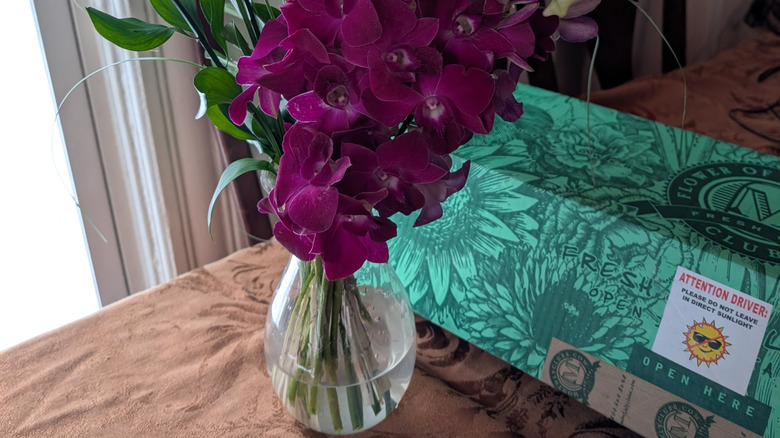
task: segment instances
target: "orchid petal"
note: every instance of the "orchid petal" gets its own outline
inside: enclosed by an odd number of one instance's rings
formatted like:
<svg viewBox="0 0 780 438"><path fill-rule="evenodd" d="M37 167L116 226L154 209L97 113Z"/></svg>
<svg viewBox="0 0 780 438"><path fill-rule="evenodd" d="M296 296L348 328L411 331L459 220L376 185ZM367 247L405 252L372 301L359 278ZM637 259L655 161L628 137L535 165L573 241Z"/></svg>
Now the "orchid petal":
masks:
<svg viewBox="0 0 780 438"><path fill-rule="evenodd" d="M254 96L259 87L258 85L253 85L243 91L230 103L228 111L231 121L235 124L240 126L244 124L247 114L247 104L254 99Z"/></svg>
<svg viewBox="0 0 780 438"><path fill-rule="evenodd" d="M331 225L335 216L339 197L338 190L332 187L327 187L305 186L302 190L295 195L286 203L285 209L291 221L310 232L317 233L326 231Z"/></svg>
<svg viewBox="0 0 780 438"><path fill-rule="evenodd" d="M294 233L280 221L274 225L273 233L278 242L288 250L291 254L304 261L309 261L314 259L315 255L311 252L312 246L312 239L308 236L301 236Z"/></svg>
<svg viewBox="0 0 780 438"><path fill-rule="evenodd" d="M402 101L392 102L379 100L371 91L370 89L366 88L361 95L361 104L366 114L387 126L394 126L400 124L414 109L422 99L422 96L414 95Z"/></svg>
<svg viewBox="0 0 780 438"><path fill-rule="evenodd" d="M404 37L404 43L413 46L421 47L428 46L435 37L439 29L439 21L434 18L426 17L418 20L414 29Z"/></svg>
<svg viewBox="0 0 780 438"><path fill-rule="evenodd" d="M322 235L318 235L315 239L315 246L322 249L321 256L326 276L331 281L347 277L356 271L364 264L369 252L364 242L365 236L360 236L350 232L343 227L336 224L335 227Z"/></svg>
<svg viewBox="0 0 780 438"><path fill-rule="evenodd" d="M281 98L280 94L273 91L265 88L261 88L258 94L260 106L261 110L266 114L272 117L277 117L279 113L279 110L281 102Z"/></svg>
<svg viewBox="0 0 780 438"><path fill-rule="evenodd" d="M407 99L411 99L419 95L405 84L395 79L386 67L385 61L376 52L376 56L369 60L369 75L371 91L376 98L385 101L402 101Z"/></svg>
<svg viewBox="0 0 780 438"><path fill-rule="evenodd" d="M505 5L504 2L497 0L485 0L482 12L487 15L496 14L503 14Z"/></svg>
<svg viewBox="0 0 780 438"><path fill-rule="evenodd" d="M288 37L288 31L287 24L281 16L279 18L271 20L265 23L260 36L251 55L252 59L259 59L265 57L278 47L281 41Z"/></svg>
<svg viewBox="0 0 780 438"><path fill-rule="evenodd" d="M256 79L261 76L268 73L259 60L244 56L239 59L237 64L238 68L238 72L236 74L236 83L243 85L248 85L256 83Z"/></svg>
<svg viewBox="0 0 780 438"><path fill-rule="evenodd" d="M401 0L374 0L373 4L377 15L381 24L382 34L376 43L379 45L393 41L399 35L405 35L412 31L416 25L417 17L410 7Z"/></svg>
<svg viewBox="0 0 780 438"><path fill-rule="evenodd" d="M312 55L317 61L326 64L330 62L330 59L326 48L320 40L308 29L300 29L280 42L279 46L288 50L296 49Z"/></svg>
<svg viewBox="0 0 780 438"><path fill-rule="evenodd" d="M592 11L600 4L601 0L578 0L570 6L566 14L563 18L567 19L572 18L579 17L588 13Z"/></svg>
<svg viewBox="0 0 780 438"><path fill-rule="evenodd" d="M598 33L598 25L592 18L583 16L569 19L561 19L558 30L562 39L571 42L585 42L595 37Z"/></svg>
<svg viewBox="0 0 780 438"><path fill-rule="evenodd" d="M287 108L291 116L297 120L305 122L316 122L329 107L316 95L314 90L297 95L287 102Z"/></svg>
<svg viewBox="0 0 780 438"><path fill-rule="evenodd" d="M548 6L544 9L543 14L546 17L554 15L560 17L565 17L568 12L569 8L571 7L580 0L552 0Z"/></svg>
<svg viewBox="0 0 780 438"><path fill-rule="evenodd" d="M378 161L384 168L397 168L413 170L420 170L425 168L428 164L428 151L427 146L422 135L418 130L400 135L393 140L378 147L376 153Z"/></svg>
<svg viewBox="0 0 780 438"><path fill-rule="evenodd" d="M467 115L475 116L485 110L492 98L493 94L494 82L490 74L483 70L473 68L466 70L462 65L448 65L443 70L442 75L436 90L437 95L444 95L451 99L459 111Z"/></svg>
<svg viewBox="0 0 780 438"><path fill-rule="evenodd" d="M378 165L378 164L375 152L368 148L354 143L345 142L341 146L341 153L342 157L349 157L353 170L374 170Z"/></svg>
<svg viewBox="0 0 780 438"><path fill-rule="evenodd" d="M352 46L363 46L374 42L382 36L382 28L376 11L370 0L359 0L355 6L344 18L342 22L341 29L345 44Z"/></svg>

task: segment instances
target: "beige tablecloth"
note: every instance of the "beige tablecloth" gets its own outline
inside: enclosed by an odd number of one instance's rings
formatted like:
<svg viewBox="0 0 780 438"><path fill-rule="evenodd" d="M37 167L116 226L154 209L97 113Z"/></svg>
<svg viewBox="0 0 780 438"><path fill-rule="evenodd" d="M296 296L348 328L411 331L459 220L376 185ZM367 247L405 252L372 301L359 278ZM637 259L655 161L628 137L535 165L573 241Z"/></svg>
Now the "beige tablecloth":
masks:
<svg viewBox="0 0 780 438"><path fill-rule="evenodd" d="M0 437L251 437L319 436L296 423L286 412L272 391L263 354L263 327L270 296L289 255L274 241L238 252L222 260L186 274L169 283L122 300L89 317L0 353ZM418 365L408 391L398 408L385 422L361 436L426 437L518 436L539 437L626 437L634 435L591 410L490 355L420 318L417 325L419 340Z"/></svg>

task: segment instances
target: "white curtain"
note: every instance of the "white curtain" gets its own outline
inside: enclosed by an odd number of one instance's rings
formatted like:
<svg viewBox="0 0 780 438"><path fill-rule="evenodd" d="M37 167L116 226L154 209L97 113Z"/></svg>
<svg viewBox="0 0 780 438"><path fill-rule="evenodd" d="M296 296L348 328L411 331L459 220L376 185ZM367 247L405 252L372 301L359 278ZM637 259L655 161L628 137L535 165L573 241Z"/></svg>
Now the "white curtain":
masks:
<svg viewBox="0 0 780 438"><path fill-rule="evenodd" d="M711 58L719 52L736 46L740 43L756 37L759 31L744 24L744 18L751 4L750 0L687 0L686 13L687 31L686 46L687 64L691 65ZM632 63L635 77L661 73L661 57L662 39L647 18L642 13L637 12L635 28ZM642 0L638 3L648 13L658 26L662 28L662 14L663 2L659 0Z"/></svg>

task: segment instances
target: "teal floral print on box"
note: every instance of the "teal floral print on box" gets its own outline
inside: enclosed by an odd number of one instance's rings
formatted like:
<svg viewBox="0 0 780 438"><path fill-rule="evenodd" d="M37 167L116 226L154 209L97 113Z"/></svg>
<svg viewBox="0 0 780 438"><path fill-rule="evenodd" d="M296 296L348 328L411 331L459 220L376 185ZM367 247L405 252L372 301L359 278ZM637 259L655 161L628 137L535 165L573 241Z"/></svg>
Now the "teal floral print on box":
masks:
<svg viewBox="0 0 780 438"><path fill-rule="evenodd" d="M744 163L749 167L774 170L764 186L770 197L780 194L780 159L598 106L521 84L515 96L524 102L524 116L514 124L498 120L490 137L475 137L457 151L458 159L471 161L471 174L465 188L443 203L444 215L440 222L413 228L414 217L397 217L400 238L390 242L390 259L409 291L416 312L530 374L540 378L551 338L557 338L625 370L634 345L650 348L655 338L676 268L682 266L774 305L780 305L780 252L776 262L733 247L680 218L669 217L639 208L648 205L686 210L727 208L714 201L707 205L671 206L672 184L685 172L710 163ZM780 367L770 365L780 363L780 337L771 345L771 329L753 372L747 396L768 404L780 397ZM773 412L767 436L780 437L780 412ZM775 243L759 237L744 246L765 244L768 254L773 254ZM771 216L760 223L768 229L780 228ZM769 326L780 327L780 318L775 311ZM722 192L735 192L725 181ZM690 202L703 202L706 192Z"/></svg>

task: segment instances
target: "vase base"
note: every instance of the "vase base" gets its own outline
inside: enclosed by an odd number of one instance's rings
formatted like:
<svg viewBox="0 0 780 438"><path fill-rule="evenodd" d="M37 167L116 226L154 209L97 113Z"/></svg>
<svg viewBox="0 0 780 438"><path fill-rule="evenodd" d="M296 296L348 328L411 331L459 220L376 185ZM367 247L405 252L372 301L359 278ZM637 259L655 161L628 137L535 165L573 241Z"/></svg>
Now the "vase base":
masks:
<svg viewBox="0 0 780 438"><path fill-rule="evenodd" d="M345 435L361 432L370 429L385 419L398 405L410 382L414 367L416 352L416 344L413 339L384 372L371 379L354 385L344 386L311 385L294 381L293 377L275 366L269 372L276 392L287 409L296 419L307 427L326 434ZM293 396L294 402L290 402L291 385L297 385L298 396ZM316 397L316 407L312 409L307 408L312 396ZM332 412L337 410L337 416Z"/></svg>

